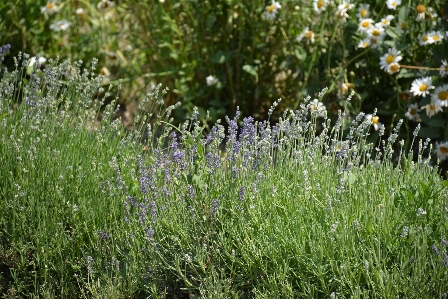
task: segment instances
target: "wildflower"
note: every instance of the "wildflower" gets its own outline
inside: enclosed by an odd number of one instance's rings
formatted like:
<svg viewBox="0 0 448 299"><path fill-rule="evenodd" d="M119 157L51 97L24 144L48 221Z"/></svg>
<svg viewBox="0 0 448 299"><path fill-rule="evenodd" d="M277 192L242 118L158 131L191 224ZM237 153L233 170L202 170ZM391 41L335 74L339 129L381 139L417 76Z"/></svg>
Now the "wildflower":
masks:
<svg viewBox="0 0 448 299"><path fill-rule="evenodd" d="M321 103L318 99L314 99L311 103L310 101L309 107L311 114L317 114L317 117L325 117L326 115L326 109L322 102Z"/></svg>
<svg viewBox="0 0 448 299"><path fill-rule="evenodd" d="M343 4L338 5L338 10L348 10L353 8L354 6L354 4L351 4L349 0L345 0L341 3Z"/></svg>
<svg viewBox="0 0 448 299"><path fill-rule="evenodd" d="M420 95L424 97L429 94L429 90L434 88L431 77L426 77L418 79L417 79L412 82L410 91L414 94L414 96Z"/></svg>
<svg viewBox="0 0 448 299"><path fill-rule="evenodd" d="M381 19L381 22L377 23L378 25L386 27L390 25L390 23L395 17L393 15L390 15L386 16L387 17Z"/></svg>
<svg viewBox="0 0 448 299"><path fill-rule="evenodd" d="M401 101L405 101L411 98L412 96L411 92L409 90L405 90L405 91L400 92L399 97Z"/></svg>
<svg viewBox="0 0 448 299"><path fill-rule="evenodd" d="M417 14L416 21L421 22L425 20L425 16L426 8L424 5L420 4L419 5L418 4L416 8Z"/></svg>
<svg viewBox="0 0 448 299"><path fill-rule="evenodd" d="M430 103L426 105L421 107L421 108L426 109L426 112L427 116L431 117L435 115L436 113L441 112L443 111L442 106L437 102L433 102L435 103Z"/></svg>
<svg viewBox="0 0 448 299"><path fill-rule="evenodd" d="M109 77L110 76L110 72L107 67L103 66L100 70L100 74L106 77Z"/></svg>
<svg viewBox="0 0 448 299"><path fill-rule="evenodd" d="M359 24L358 31L365 32L367 32L368 29L373 26L374 20L370 18L366 18L368 19L364 19L360 20Z"/></svg>
<svg viewBox="0 0 448 299"><path fill-rule="evenodd" d="M84 15L85 13L84 9L82 8L77 8L75 12L77 15Z"/></svg>
<svg viewBox="0 0 448 299"><path fill-rule="evenodd" d="M51 25L50 24L50 29L57 32L61 31L65 31L71 24L71 23L64 19L56 22Z"/></svg>
<svg viewBox="0 0 448 299"><path fill-rule="evenodd" d="M106 62L108 65L115 66L120 64L120 60L117 54L113 51L108 51L106 57Z"/></svg>
<svg viewBox="0 0 448 299"><path fill-rule="evenodd" d="M114 7L115 5L116 4L112 1L106 0L101 0L97 5L98 10L99 10L104 13L108 11Z"/></svg>
<svg viewBox="0 0 448 299"><path fill-rule="evenodd" d="M275 0L272 0L272 1L271 5L267 6L266 9L266 18L269 19L274 19L276 16L277 11L281 8L281 6L278 1L277 3Z"/></svg>
<svg viewBox="0 0 448 299"><path fill-rule="evenodd" d="M442 107L448 107L448 84L446 84L442 86L436 88L433 95L433 102L437 103Z"/></svg>
<svg viewBox="0 0 448 299"><path fill-rule="evenodd" d="M441 32L437 31L433 31L429 33L428 36L432 43L438 43L442 41L444 37L443 36Z"/></svg>
<svg viewBox="0 0 448 299"><path fill-rule="evenodd" d="M313 5L314 9L317 14L319 14L324 11L326 10L326 6L328 5L328 0L314 0Z"/></svg>
<svg viewBox="0 0 448 299"><path fill-rule="evenodd" d="M419 45L426 45L431 44L435 41L432 40L432 38L429 33L423 33L421 34L420 34L418 38L419 38Z"/></svg>
<svg viewBox="0 0 448 299"><path fill-rule="evenodd" d="M39 65L42 65L46 63L47 59L45 57L39 56L35 56L37 57L32 57L29 62L29 67L32 67L36 62L37 61Z"/></svg>
<svg viewBox="0 0 448 299"><path fill-rule="evenodd" d="M434 150L436 152L437 156L437 158L441 161L443 161L447 159L448 157L448 142L443 142L445 143L439 143Z"/></svg>
<svg viewBox="0 0 448 299"><path fill-rule="evenodd" d="M210 74L207 78L206 76L206 82L208 86L212 86L217 84L219 81L215 76L211 75Z"/></svg>
<svg viewBox="0 0 448 299"><path fill-rule="evenodd" d="M46 5L45 6L41 8L41 13L47 15L52 15L57 13L61 10L60 9L57 5L55 1L48 1Z"/></svg>
<svg viewBox="0 0 448 299"><path fill-rule="evenodd" d="M371 27L366 31L366 32L369 38L374 38L378 41L380 41L384 40L385 36L385 29L381 26L376 25Z"/></svg>
<svg viewBox="0 0 448 299"><path fill-rule="evenodd" d="M354 84L352 83L343 83L342 82L341 87L339 91L339 96L342 97L346 95L349 90L354 88Z"/></svg>
<svg viewBox="0 0 448 299"><path fill-rule="evenodd" d="M401 4L401 0L387 0L386 4L388 9L391 9L396 10L397 6Z"/></svg>
<svg viewBox="0 0 448 299"><path fill-rule="evenodd" d="M448 64L447 60L442 60L442 65L440 67L440 76L443 77L447 76L448 74Z"/></svg>
<svg viewBox="0 0 448 299"><path fill-rule="evenodd" d="M212 206L212 213L215 214L217 213L219 206L219 201L216 197L216 199L214 199Z"/></svg>
<svg viewBox="0 0 448 299"><path fill-rule="evenodd" d="M380 68L389 73L390 74L392 74L399 71L399 67L398 62L402 60L401 51L399 51L394 48L389 48L388 53L381 57L380 58Z"/></svg>
<svg viewBox="0 0 448 299"><path fill-rule="evenodd" d="M338 9L335 14L338 19L341 24L342 22L342 24L346 22L346 21L349 16L346 9Z"/></svg>
<svg viewBox="0 0 448 299"><path fill-rule="evenodd" d="M370 12L369 10L370 6L369 4L360 4L360 7L358 9L358 13L355 15L357 16L359 20L367 18L369 16Z"/></svg>
<svg viewBox="0 0 448 299"><path fill-rule="evenodd" d="M296 39L300 42L305 38L306 38L308 42L314 43L314 34L313 32L309 30L309 27L305 27L305 28L301 33Z"/></svg>
<svg viewBox="0 0 448 299"><path fill-rule="evenodd" d="M368 121L372 124L376 132L377 130L378 132L379 126L381 123L379 121L379 117L377 116L373 116L372 114L368 114L365 116Z"/></svg>
<svg viewBox="0 0 448 299"><path fill-rule="evenodd" d="M418 208L417 212L417 216L425 215L428 213L426 211L421 208Z"/></svg>
<svg viewBox="0 0 448 299"><path fill-rule="evenodd" d="M417 104L411 104L410 106L409 104L408 111L404 114L405 118L406 116L409 120L416 121L420 118L420 116L418 112L421 110L419 109Z"/></svg>
<svg viewBox="0 0 448 299"><path fill-rule="evenodd" d="M371 45L371 41L370 38L365 38L358 43L358 48L366 48Z"/></svg>

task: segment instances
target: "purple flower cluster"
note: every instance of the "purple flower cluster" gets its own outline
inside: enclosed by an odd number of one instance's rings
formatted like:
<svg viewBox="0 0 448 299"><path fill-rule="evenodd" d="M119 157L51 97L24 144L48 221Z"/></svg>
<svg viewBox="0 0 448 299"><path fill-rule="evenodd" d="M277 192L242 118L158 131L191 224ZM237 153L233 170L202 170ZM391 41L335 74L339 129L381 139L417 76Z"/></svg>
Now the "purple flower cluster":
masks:
<svg viewBox="0 0 448 299"><path fill-rule="evenodd" d="M6 55L6 51L7 52L11 49L11 45L10 44L6 44L6 45L0 47L0 61L4 61L4 56Z"/></svg>

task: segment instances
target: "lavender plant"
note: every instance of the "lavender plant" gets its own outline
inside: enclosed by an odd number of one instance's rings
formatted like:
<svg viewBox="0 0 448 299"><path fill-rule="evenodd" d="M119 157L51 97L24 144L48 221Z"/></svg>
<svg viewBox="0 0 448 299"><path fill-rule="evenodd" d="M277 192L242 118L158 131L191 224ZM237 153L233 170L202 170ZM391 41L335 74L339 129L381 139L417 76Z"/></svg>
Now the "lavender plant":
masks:
<svg viewBox="0 0 448 299"><path fill-rule="evenodd" d="M392 152L405 144L399 139L400 121L387 139L373 144L368 139L372 126L376 125L381 135L386 129L376 121L376 115L358 114L349 124L345 108L333 125L319 104L325 91L316 99L306 98L297 110L286 109L276 124L255 121L251 116L242 117L238 109L234 118L226 118L228 130L218 121L209 131L195 109L186 121L177 126L169 114L177 107L163 108L163 97L169 91L157 89L143 99L131 131L126 129L115 116L114 102L101 111L101 99L96 99L103 78L91 75L95 66L82 70L82 63L49 61L44 68L35 63L29 76L25 74L31 58L23 53L17 60L16 69L2 71L0 83L0 170L1 184L0 219L0 269L0 292L15 297L110 297L117 298L147 296L158 298L185 296L207 298L326 298L407 297L430 298L446 296L447 234L448 193L437 172L422 155L428 143L419 145L419 159L413 163L411 155L403 150L396 156ZM348 135L343 134L344 127L349 127Z"/></svg>

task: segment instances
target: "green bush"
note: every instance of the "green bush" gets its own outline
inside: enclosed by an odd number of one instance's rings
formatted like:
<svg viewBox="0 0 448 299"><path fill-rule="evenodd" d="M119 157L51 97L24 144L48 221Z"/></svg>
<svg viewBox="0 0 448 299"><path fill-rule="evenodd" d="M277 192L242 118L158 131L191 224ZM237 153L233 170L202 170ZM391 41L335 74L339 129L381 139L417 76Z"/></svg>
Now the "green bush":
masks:
<svg viewBox="0 0 448 299"><path fill-rule="evenodd" d="M115 119L116 99L100 114L102 104L91 95L111 92L101 90L102 77L91 76L92 69L82 70L79 63L48 61L44 69L35 64L26 76L30 58L23 54L16 62L16 68L0 73L0 291L1 297L86 298L192 297L209 298L371 298L439 298L446 295L448 255L447 241L448 207L446 183L421 155L429 143L421 144L416 162L401 149L395 167L391 160L402 121L398 122L386 142L370 143L367 137L375 116L360 113L350 124L348 136L343 136L346 108L332 127L323 107L308 99L295 111L287 108L275 126L246 116L238 126L239 110L233 119L226 118L228 131L217 121L205 137L207 124L199 122L197 109L188 120L177 127L169 117L175 107L159 110L167 91L158 89L140 102L134 131L126 129L119 119ZM225 151L220 147L225 138ZM277 102L268 111L273 112Z"/></svg>

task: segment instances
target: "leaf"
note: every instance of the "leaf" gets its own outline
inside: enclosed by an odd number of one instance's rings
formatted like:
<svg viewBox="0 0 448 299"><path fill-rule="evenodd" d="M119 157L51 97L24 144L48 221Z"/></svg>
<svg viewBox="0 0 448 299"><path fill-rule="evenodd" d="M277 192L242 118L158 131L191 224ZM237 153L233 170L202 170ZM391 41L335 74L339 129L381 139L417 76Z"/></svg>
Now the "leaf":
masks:
<svg viewBox="0 0 448 299"><path fill-rule="evenodd" d="M394 39L397 38L397 35L395 31L390 27L389 26L386 30L386 34L390 36L390 37Z"/></svg>
<svg viewBox="0 0 448 299"><path fill-rule="evenodd" d="M304 49L300 48L296 48L294 52L297 58L302 61L306 59L307 54Z"/></svg>
<svg viewBox="0 0 448 299"><path fill-rule="evenodd" d="M229 60L230 54L230 52L225 52L220 50L211 57L211 61L215 63L222 64Z"/></svg>
<svg viewBox="0 0 448 299"><path fill-rule="evenodd" d="M242 69L248 73L255 77L255 81L258 82L258 66L244 65Z"/></svg>

